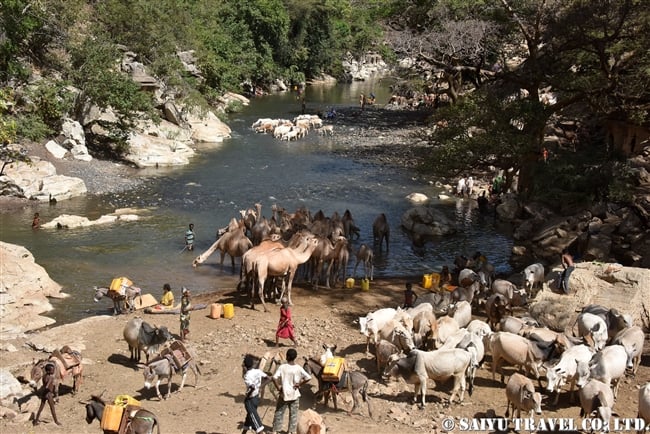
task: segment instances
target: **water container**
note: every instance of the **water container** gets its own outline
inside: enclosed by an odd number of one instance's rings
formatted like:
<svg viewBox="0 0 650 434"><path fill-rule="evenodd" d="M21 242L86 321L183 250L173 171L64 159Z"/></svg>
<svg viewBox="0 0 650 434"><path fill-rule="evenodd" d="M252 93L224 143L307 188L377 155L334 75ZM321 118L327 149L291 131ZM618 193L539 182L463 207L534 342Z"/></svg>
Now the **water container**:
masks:
<svg viewBox="0 0 650 434"><path fill-rule="evenodd" d="M227 319L230 319L234 317L234 305L230 303L228 303L223 305L223 317Z"/></svg>
<svg viewBox="0 0 650 434"><path fill-rule="evenodd" d="M123 407L126 407L127 405L136 406L140 406L140 401L136 400L136 399L129 395L117 395L114 401L114 405L119 405Z"/></svg>
<svg viewBox="0 0 650 434"><path fill-rule="evenodd" d="M350 289L354 287L355 283L355 279L350 277L351 278L346 279L346 288Z"/></svg>
<svg viewBox="0 0 650 434"><path fill-rule="evenodd" d="M432 274L424 274L423 277L422 283L422 287L425 289L431 289L432 287Z"/></svg>
<svg viewBox="0 0 650 434"><path fill-rule="evenodd" d="M120 405L106 405L103 412L102 418L100 424L101 429L105 431L113 431L118 432L119 430L124 410L124 407Z"/></svg>
<svg viewBox="0 0 650 434"><path fill-rule="evenodd" d="M213 319L217 319L221 317L222 311L222 305L219 303L213 303L212 305L211 303L210 313L209 317Z"/></svg>
<svg viewBox="0 0 650 434"><path fill-rule="evenodd" d="M361 287L362 291L369 291L370 287L370 280L368 279L362 279L361 282Z"/></svg>

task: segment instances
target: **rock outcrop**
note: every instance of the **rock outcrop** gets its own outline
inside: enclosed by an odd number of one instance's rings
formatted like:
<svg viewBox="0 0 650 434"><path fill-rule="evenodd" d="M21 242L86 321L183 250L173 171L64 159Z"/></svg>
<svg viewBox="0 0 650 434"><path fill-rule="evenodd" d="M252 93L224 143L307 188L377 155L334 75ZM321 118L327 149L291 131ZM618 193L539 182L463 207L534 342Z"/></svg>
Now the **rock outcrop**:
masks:
<svg viewBox="0 0 650 434"><path fill-rule="evenodd" d="M591 304L597 304L616 309L620 312L631 316L635 325L641 326L647 330L650 326L650 270L642 268L627 267L614 263L605 263L586 262L576 264L576 268L570 276L570 294L566 295L558 293L555 283L561 272L562 268L556 268L547 273L543 291L539 292L537 296L530 306L530 314L541 323L556 331L566 331L570 334L578 314L583 306Z"/></svg>
<svg viewBox="0 0 650 434"><path fill-rule="evenodd" d="M448 235L452 234L456 232L455 224L451 221L441 212L435 208L424 206L416 206L406 211L401 218L401 225L407 232L415 244L421 245L432 237Z"/></svg>
<svg viewBox="0 0 650 434"><path fill-rule="evenodd" d="M9 339L18 335L53 324L55 320L40 315L53 309L47 297L66 297L67 295L61 292L61 287L49 277L44 268L35 263L33 255L24 247L3 242L0 242L0 333L3 339Z"/></svg>

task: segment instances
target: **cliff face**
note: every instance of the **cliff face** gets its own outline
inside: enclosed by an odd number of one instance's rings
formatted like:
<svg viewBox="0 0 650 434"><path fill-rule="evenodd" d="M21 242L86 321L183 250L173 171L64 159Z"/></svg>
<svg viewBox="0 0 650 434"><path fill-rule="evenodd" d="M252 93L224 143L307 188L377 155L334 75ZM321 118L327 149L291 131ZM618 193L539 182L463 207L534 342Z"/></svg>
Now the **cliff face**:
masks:
<svg viewBox="0 0 650 434"><path fill-rule="evenodd" d="M34 330L53 324L55 320L40 315L53 309L47 297L63 297L67 295L61 292L61 286L51 279L43 267L35 263L34 257L28 250L21 246L0 242L0 333L4 339L11 339L23 333Z"/></svg>

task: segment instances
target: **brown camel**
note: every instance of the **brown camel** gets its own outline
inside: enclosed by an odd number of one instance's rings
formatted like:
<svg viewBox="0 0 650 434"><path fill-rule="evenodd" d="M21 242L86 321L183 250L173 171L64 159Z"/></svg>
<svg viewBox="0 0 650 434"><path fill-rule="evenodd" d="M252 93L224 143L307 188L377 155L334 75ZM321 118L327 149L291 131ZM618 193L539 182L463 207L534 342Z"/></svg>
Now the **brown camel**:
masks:
<svg viewBox="0 0 650 434"><path fill-rule="evenodd" d="M299 265L307 261L318 244L318 240L314 238L309 238L306 243L306 248L302 244L298 247L288 247L283 249L275 250L259 256L254 266L258 279L257 295L260 296L265 311L268 311L263 298L259 292L263 290L265 282L268 277L286 277L287 283L283 282L282 298L286 292L289 303L292 306L291 293L292 283L297 269Z"/></svg>
<svg viewBox="0 0 650 434"><path fill-rule="evenodd" d="M358 265L362 262L364 267L364 278L367 279L373 280L373 267L374 253L372 249L368 246L366 244L362 244L356 254L356 262L353 274L355 278Z"/></svg>
<svg viewBox="0 0 650 434"><path fill-rule="evenodd" d="M387 219L386 215L383 213L377 217L373 223L373 241L379 244L379 251L381 252L383 242L384 238L386 242L386 250L389 251L389 242L390 228Z"/></svg>
<svg viewBox="0 0 650 434"><path fill-rule="evenodd" d="M318 285L322 274L323 264L328 261L328 265L326 275L326 288L330 288L330 277L335 260L341 255L341 249L347 249L347 239L342 236L337 239L335 244L332 243L329 238L318 237L319 244L312 254L310 263L311 262L313 274L311 279L315 289L318 289Z"/></svg>
<svg viewBox="0 0 650 434"><path fill-rule="evenodd" d="M219 250L221 254L220 257L220 264L223 265L225 254L228 254L231 258L231 265L234 272L235 266L235 258L243 256L252 246L252 242L245 234L245 226L243 218L236 226L229 225L229 230L222 235L210 248L193 260L193 268L204 262L214 251Z"/></svg>

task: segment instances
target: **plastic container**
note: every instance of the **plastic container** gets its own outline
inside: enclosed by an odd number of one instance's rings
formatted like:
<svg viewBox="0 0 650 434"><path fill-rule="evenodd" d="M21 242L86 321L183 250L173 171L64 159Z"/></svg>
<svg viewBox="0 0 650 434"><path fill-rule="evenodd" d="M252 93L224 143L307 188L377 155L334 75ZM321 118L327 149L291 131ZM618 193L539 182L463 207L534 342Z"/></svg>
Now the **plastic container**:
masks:
<svg viewBox="0 0 650 434"><path fill-rule="evenodd" d="M234 317L234 305L230 303L228 303L223 305L223 317L227 319L230 319Z"/></svg>
<svg viewBox="0 0 650 434"><path fill-rule="evenodd" d="M355 279L351 277L347 279L346 280L346 288L350 289L354 287L355 283Z"/></svg>
<svg viewBox="0 0 650 434"><path fill-rule="evenodd" d="M368 279L362 279L361 282L361 287L362 291L369 291L370 289L370 280Z"/></svg>
<svg viewBox="0 0 650 434"><path fill-rule="evenodd" d="M100 424L101 429L105 431L113 431L118 432L120 427L121 422L123 413L125 409L123 406L110 404L105 406Z"/></svg>
<svg viewBox="0 0 650 434"><path fill-rule="evenodd" d="M219 303L212 303L210 307L210 313L209 317L213 319L217 319L221 317L222 313L222 305Z"/></svg>
<svg viewBox="0 0 650 434"><path fill-rule="evenodd" d="M140 401L136 400L136 399L129 395L119 395L115 397L114 403L115 405L119 405L123 407L126 407L127 405L136 406L141 406Z"/></svg>
<svg viewBox="0 0 650 434"><path fill-rule="evenodd" d="M423 276L422 283L422 287L425 289L431 289L432 287L432 274L424 274Z"/></svg>
<svg viewBox="0 0 650 434"><path fill-rule="evenodd" d="M344 364L345 359L340 357L336 357L327 359L322 373L321 377L323 381L332 382L339 382L343 372Z"/></svg>

